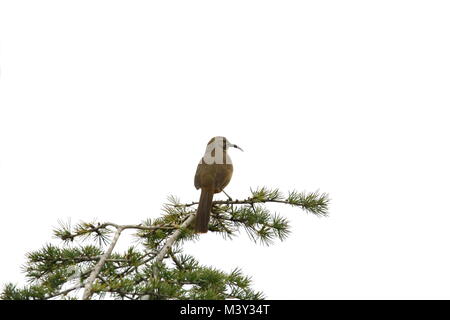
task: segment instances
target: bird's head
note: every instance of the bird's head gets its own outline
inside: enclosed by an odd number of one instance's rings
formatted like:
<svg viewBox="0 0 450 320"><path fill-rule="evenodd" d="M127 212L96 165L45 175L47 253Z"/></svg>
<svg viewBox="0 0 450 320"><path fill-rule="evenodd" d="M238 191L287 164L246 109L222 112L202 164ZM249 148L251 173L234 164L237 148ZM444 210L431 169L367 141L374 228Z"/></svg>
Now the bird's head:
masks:
<svg viewBox="0 0 450 320"><path fill-rule="evenodd" d="M244 150L235 144L232 144L228 139L222 136L215 136L217 137L213 137L208 143L209 150L210 149L218 149L227 150L231 147L236 148L242 151Z"/></svg>

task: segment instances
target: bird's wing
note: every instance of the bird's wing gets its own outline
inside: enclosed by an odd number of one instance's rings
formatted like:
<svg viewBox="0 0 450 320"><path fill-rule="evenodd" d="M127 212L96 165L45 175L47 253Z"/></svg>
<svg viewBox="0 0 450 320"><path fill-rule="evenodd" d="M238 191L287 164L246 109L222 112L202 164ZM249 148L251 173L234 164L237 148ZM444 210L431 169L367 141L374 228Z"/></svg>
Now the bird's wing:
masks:
<svg viewBox="0 0 450 320"><path fill-rule="evenodd" d="M218 193L222 191L229 183L232 177L233 171L233 166L230 164L224 164L220 165L216 165L215 178L215 183L216 181L215 188L215 192Z"/></svg>
<svg viewBox="0 0 450 320"><path fill-rule="evenodd" d="M200 163L197 168L196 175L195 174L194 184L197 189L201 188L202 189L206 189L211 191L215 191L216 179L216 169L217 165L215 164L211 164L211 165L203 163Z"/></svg>

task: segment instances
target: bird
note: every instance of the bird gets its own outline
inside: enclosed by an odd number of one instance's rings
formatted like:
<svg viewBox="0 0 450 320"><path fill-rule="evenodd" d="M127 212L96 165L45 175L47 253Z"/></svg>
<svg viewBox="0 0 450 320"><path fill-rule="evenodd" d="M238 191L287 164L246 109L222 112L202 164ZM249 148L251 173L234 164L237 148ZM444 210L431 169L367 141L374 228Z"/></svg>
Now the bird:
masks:
<svg viewBox="0 0 450 320"><path fill-rule="evenodd" d="M196 233L207 233L212 206L213 194L222 192L229 183L233 173L233 166L230 158L226 151L231 147L236 148L242 151L244 150L237 145L230 143L224 136L216 136L209 140L204 155L201 159L197 167L194 181L194 185L197 190L201 188L201 192L196 215L194 229Z"/></svg>

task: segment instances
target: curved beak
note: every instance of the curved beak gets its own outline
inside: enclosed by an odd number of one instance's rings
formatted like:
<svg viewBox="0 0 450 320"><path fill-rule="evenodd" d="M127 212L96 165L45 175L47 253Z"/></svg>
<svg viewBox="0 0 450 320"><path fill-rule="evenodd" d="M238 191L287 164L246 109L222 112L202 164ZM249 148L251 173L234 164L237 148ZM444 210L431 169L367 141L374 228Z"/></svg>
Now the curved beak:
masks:
<svg viewBox="0 0 450 320"><path fill-rule="evenodd" d="M244 150L235 144L234 143L233 147L238 149L242 151L244 151Z"/></svg>

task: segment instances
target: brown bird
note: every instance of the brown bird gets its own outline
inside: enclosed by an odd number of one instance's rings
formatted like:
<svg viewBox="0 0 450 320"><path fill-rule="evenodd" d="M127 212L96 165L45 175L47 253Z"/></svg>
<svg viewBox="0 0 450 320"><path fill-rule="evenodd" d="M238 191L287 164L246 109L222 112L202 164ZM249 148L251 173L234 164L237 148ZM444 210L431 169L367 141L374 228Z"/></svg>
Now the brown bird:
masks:
<svg viewBox="0 0 450 320"><path fill-rule="evenodd" d="M201 193L196 216L195 231L201 233L205 233L208 231L208 227L212 205L212 202L214 193L220 193L227 186L231 179L233 171L233 165L227 153L227 148L232 147L237 148L243 151L241 148L234 144L232 144L224 137L218 136L213 138L208 142L205 153L197 167L194 183L196 189L201 189Z"/></svg>

